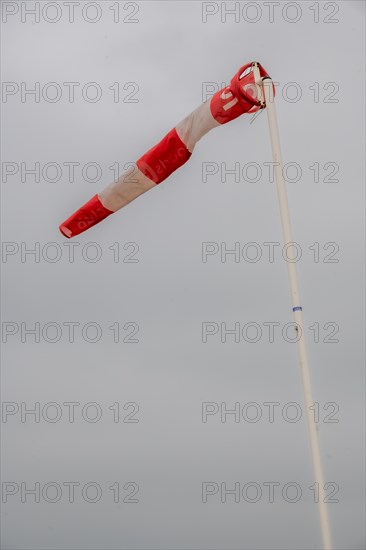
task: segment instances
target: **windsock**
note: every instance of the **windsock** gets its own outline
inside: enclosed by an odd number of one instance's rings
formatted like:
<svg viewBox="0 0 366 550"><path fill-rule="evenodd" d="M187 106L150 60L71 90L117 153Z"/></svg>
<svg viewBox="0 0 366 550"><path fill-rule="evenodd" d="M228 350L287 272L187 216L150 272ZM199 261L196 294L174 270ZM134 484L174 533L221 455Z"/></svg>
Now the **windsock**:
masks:
<svg viewBox="0 0 366 550"><path fill-rule="evenodd" d="M132 167L129 171L92 198L65 221L59 227L62 234L68 238L74 237L100 222L145 192L168 178L171 174L188 161L196 144L207 132L216 127L227 123L245 113L254 113L265 106L261 93L260 87L256 84L254 76L254 65L258 69L261 78L269 76L259 63L253 62L242 66L231 80L230 84L213 95L211 99L202 104L176 126L157 144L150 149L136 161L136 166Z"/></svg>

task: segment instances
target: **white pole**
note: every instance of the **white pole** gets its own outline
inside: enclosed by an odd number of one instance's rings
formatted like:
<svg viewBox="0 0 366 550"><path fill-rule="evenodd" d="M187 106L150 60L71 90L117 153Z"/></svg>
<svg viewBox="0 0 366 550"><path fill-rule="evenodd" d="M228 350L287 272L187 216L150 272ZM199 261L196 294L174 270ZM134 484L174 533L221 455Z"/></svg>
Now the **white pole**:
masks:
<svg viewBox="0 0 366 550"><path fill-rule="evenodd" d="M311 381L301 304L298 285L296 263L287 261L287 265L291 291L293 315L298 328L298 340L297 345L304 393L307 422L311 449L313 470L315 481L318 485L318 505L323 544L324 550L331 550L332 546L326 497L318 436L315 421L311 409L314 405L313 401ZM268 118L270 136L273 155L275 175L284 240L284 244L290 247L293 240L287 196L283 173L283 167L273 89L272 79L265 77L262 81L263 90Z"/></svg>

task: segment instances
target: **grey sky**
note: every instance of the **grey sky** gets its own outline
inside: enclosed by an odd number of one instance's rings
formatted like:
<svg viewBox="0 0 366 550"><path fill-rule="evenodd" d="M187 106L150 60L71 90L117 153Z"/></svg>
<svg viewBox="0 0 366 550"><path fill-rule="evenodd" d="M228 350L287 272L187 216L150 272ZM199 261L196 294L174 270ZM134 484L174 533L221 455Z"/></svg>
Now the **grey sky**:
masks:
<svg viewBox="0 0 366 550"><path fill-rule="evenodd" d="M206 89L219 89L244 63L258 59L277 83L277 106L284 161L288 166L288 191L295 239L301 252L298 267L316 402L319 406L319 432L326 480L340 488L329 507L335 548L364 549L364 420L364 100L364 2L280 2L271 23L268 2L240 2L236 16L222 12L235 2L120 2L97 2L98 11L82 2L75 8L73 24L63 1L41 13L39 24L21 12L21 2L6 2L8 17L2 24L2 80L7 86L2 105L2 202L3 274L2 301L3 343L2 396L8 415L3 415L2 490L15 491L2 506L3 549L235 549L320 548L321 541L314 495L300 374L295 345L286 341L284 328L292 319L275 185L269 181L271 154L265 113L251 125L245 116L204 136L187 164L159 186L77 239L72 263L70 244L58 232L59 223L113 179L114 171L135 160L200 103ZM229 488L257 482L264 494L255 504L228 494L226 503L221 502L223 482ZM82 487L89 482L99 483L103 495L95 504L83 500ZM42 487L52 481L63 488L59 502L53 503L42 495ZM297 503L287 502L281 491L291 481L303 491ZM28 495L22 503L22 481L29 488L40 482L40 503ZM29 409L40 403L39 423L29 414L22 423L22 401ZM231 410L240 402L239 423L232 414L221 419L222 402ZM207 481L219 490L202 503L202 489ZM71 504L64 481L80 483ZM122 502L134 489L128 482L138 484L138 503ZM22 90L40 87L39 103L28 93L22 102ZM297 423L288 419L298 409L285 407L295 402L303 414ZM203 402L210 402L215 412L202 421ZM278 483L273 504L268 498L268 482ZM268 421L268 402L277 403L274 422ZM67 402L75 402L75 422L69 422ZM39 162L40 182L26 171ZM25 331L39 323L39 342ZM239 342L224 331L233 328L239 323ZM120 503L113 502L115 482L121 486ZM113 422L117 402L124 422ZM263 416L256 423L247 419L256 410ZM270 342L269 323L275 323L274 341ZM76 163L74 181L70 181L70 163ZM99 421L87 420L97 411L103 411ZM239 257L224 253L237 247ZM61 411L59 422L47 418ZM59 405L42 411L50 401ZM213 333L203 342L208 326ZM271 245L275 261L268 261ZM98 407L82 409L90 401ZM24 253L33 247L37 256Z"/></svg>

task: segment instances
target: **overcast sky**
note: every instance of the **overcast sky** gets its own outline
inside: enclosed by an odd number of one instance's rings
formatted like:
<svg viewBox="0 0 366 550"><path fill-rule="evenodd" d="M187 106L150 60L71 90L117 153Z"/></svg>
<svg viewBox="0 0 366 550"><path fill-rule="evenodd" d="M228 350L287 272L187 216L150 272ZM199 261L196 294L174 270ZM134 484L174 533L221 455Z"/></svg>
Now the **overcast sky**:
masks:
<svg viewBox="0 0 366 550"><path fill-rule="evenodd" d="M163 183L72 242L64 240L57 225L126 168L212 93L228 83L240 66L255 59L261 62L277 84L277 107L313 383L316 416L326 481L334 548L364 549L364 373L364 19L364 2L200 2L192 1L84 2L2 2L2 49L2 325L3 331L2 410L2 548L7 549L236 549L322 548L300 376L293 333L290 297L266 117L264 112L252 123L247 115L204 136L187 164Z"/></svg>

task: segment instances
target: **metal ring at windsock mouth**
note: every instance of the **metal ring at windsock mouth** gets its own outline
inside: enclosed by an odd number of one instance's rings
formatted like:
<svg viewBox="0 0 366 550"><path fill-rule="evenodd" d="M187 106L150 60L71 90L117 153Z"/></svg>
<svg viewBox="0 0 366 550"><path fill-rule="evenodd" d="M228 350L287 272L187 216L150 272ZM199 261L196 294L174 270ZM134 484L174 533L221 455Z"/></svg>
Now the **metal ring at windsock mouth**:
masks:
<svg viewBox="0 0 366 550"><path fill-rule="evenodd" d="M262 83L263 85L263 79L267 74L266 72L260 64L259 62L253 62L252 65L254 76L254 84L256 88L257 94L257 98L260 103L261 107L263 110L266 106L265 98Z"/></svg>
<svg viewBox="0 0 366 550"><path fill-rule="evenodd" d="M236 97L240 96L244 99L249 103L250 103L254 106L262 107L262 103L256 99L252 96L246 93L242 88L240 84L243 79L253 71L253 67L255 62L251 62L241 67L231 80L230 87L231 90ZM259 63L258 62L258 66L261 67ZM255 82L252 83L255 84Z"/></svg>

